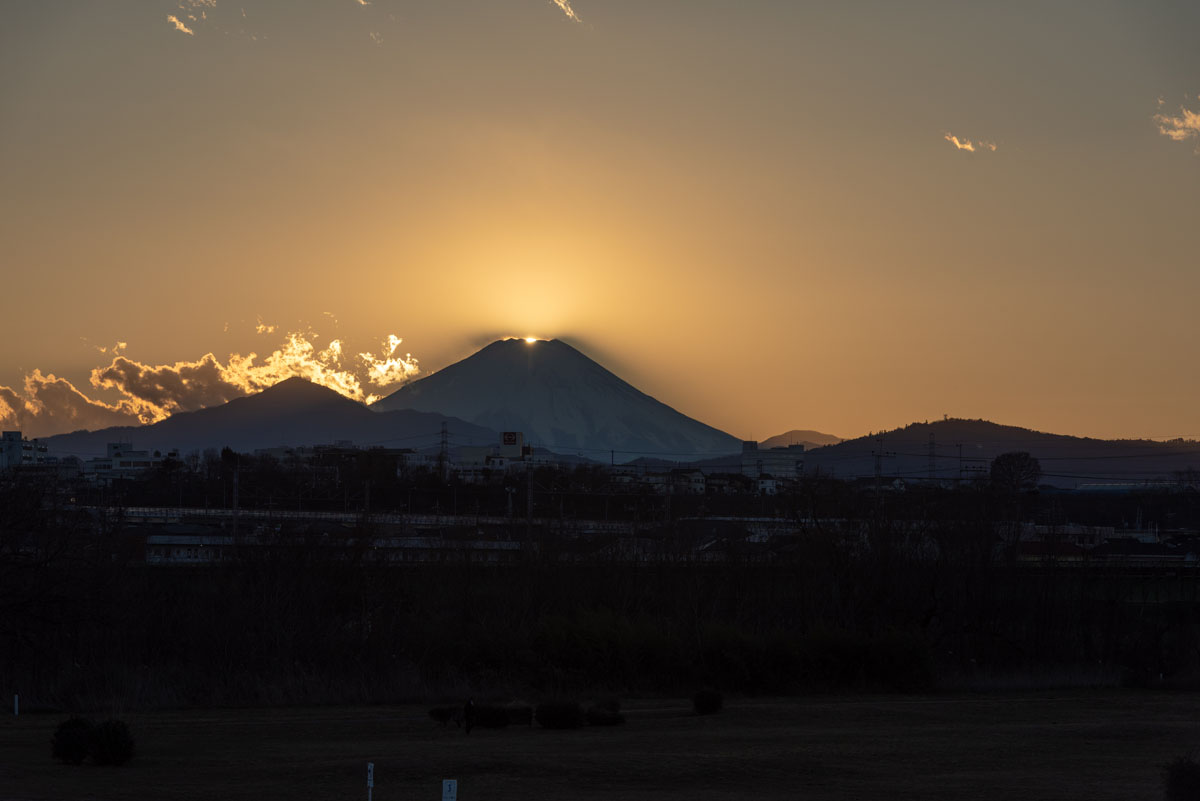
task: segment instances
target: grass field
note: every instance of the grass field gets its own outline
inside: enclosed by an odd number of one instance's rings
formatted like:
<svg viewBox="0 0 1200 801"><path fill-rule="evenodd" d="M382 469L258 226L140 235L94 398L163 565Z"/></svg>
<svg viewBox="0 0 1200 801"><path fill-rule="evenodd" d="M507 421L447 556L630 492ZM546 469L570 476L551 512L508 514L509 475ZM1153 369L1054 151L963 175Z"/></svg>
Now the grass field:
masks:
<svg viewBox="0 0 1200 801"><path fill-rule="evenodd" d="M558 732L522 726L465 733L430 721L426 707L345 707L251 710L189 710L125 716L137 740L137 757L125 767L67 766L50 761L48 742L62 715L26 715L0 719L0 799L83 799L144 801L178 799L366 799L366 762L375 762L375 801L439 801L442 778L457 778L461 801L629 799L1080 799L1161 799L1161 764L1200 747L1200 696L1130 691L727 700L725 712L712 717L696 717L685 700L626 702L627 725Z"/></svg>

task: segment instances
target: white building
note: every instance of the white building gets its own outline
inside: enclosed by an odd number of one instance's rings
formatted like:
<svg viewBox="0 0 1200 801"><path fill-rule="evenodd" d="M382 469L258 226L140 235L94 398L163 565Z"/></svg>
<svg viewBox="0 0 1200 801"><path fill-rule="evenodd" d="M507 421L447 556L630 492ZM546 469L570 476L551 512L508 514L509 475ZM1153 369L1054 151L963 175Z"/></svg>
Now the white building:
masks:
<svg viewBox="0 0 1200 801"><path fill-rule="evenodd" d="M84 476L93 480L110 481L115 478L127 478L136 476L147 470L157 467L167 458L179 459L178 451L171 451L164 455L158 451L133 450L132 443L107 443L105 457L95 457L83 463L82 472Z"/></svg>
<svg viewBox="0 0 1200 801"><path fill-rule="evenodd" d="M47 452L47 447L36 439L30 440L22 437L21 431L4 431L0 437L0 469L5 469L44 463L48 461Z"/></svg>

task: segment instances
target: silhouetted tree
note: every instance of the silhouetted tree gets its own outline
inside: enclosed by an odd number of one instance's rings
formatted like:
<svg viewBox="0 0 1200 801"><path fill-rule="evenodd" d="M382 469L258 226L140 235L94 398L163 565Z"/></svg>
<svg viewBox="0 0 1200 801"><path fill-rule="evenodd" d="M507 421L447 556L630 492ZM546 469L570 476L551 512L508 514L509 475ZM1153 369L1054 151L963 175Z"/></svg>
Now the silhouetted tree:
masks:
<svg viewBox="0 0 1200 801"><path fill-rule="evenodd" d="M1027 452L1010 452L999 455L992 461L990 475L993 486L1006 493L1014 494L1023 489L1031 489L1036 487L1042 473L1040 463Z"/></svg>

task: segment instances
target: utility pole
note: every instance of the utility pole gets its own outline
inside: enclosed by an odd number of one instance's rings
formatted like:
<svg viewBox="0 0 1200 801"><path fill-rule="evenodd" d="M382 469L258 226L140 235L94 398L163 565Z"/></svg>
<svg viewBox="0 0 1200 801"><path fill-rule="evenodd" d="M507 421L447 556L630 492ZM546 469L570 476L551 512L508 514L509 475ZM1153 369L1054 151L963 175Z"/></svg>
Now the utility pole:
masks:
<svg viewBox="0 0 1200 801"><path fill-rule="evenodd" d="M233 489L232 493L233 513L233 534L236 543L238 535L239 509L239 489L240 461L238 466L236 464L233 479Z"/></svg>
<svg viewBox="0 0 1200 801"><path fill-rule="evenodd" d="M440 440L440 444L438 460L439 474L444 482L446 480L448 471L448 434L446 420L441 423Z"/></svg>
<svg viewBox="0 0 1200 801"><path fill-rule="evenodd" d="M927 478L932 483L935 476L935 460L936 456L935 443L935 434L931 431L929 434L928 451Z"/></svg>
<svg viewBox="0 0 1200 801"><path fill-rule="evenodd" d="M532 523L533 505L532 482L532 461L526 461L527 487L526 531L526 542L531 541L532 537Z"/></svg>

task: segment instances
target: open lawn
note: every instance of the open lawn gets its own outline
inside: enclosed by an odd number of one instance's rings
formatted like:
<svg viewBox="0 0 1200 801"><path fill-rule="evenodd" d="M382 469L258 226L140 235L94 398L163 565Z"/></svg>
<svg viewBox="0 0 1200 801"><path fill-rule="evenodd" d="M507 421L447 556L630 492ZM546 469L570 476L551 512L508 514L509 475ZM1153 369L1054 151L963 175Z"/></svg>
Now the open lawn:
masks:
<svg viewBox="0 0 1200 801"><path fill-rule="evenodd" d="M727 699L725 712L711 717L695 716L686 700L627 701L625 726L554 731L518 726L496 730L443 728L428 718L426 706L191 710L125 716L137 740L137 757L125 767L67 766L50 761L49 740L62 715L27 715L0 718L0 799L158 800L165 799L366 799L366 762L375 762L375 801L440 800L440 779L457 778L461 801L633 799L1064 799L1161 799L1161 764L1200 747L1200 695L1125 691L1077 691L1054 693L762 699Z"/></svg>

